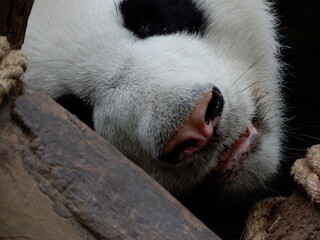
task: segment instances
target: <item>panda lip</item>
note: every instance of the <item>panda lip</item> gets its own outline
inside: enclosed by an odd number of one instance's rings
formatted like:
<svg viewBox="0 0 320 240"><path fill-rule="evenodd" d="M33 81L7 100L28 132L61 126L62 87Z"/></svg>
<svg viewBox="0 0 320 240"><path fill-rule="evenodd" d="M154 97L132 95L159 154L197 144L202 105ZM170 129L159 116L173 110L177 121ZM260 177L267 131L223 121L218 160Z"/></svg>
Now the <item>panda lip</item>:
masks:
<svg viewBox="0 0 320 240"><path fill-rule="evenodd" d="M243 161L247 158L250 151L256 143L259 135L258 131L251 121L249 122L245 130L230 146L225 152L223 152L218 163L212 171L218 172L223 174L229 172L237 172L241 166Z"/></svg>

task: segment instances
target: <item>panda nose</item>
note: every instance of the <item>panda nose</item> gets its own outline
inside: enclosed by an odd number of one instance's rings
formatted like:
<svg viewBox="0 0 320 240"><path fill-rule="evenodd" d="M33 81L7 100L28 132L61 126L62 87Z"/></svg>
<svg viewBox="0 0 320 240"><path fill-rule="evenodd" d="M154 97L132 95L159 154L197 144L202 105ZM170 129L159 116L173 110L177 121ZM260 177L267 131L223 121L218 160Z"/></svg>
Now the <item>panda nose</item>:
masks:
<svg viewBox="0 0 320 240"><path fill-rule="evenodd" d="M167 162L172 163L176 163L182 161L187 158L191 156L197 152L202 148L207 145L210 140L214 137L214 129L218 124L223 108L224 102L223 97L221 93L217 88L213 88L213 90L205 93L200 97L182 124L177 130L167 143L164 148L164 153L161 159Z"/></svg>

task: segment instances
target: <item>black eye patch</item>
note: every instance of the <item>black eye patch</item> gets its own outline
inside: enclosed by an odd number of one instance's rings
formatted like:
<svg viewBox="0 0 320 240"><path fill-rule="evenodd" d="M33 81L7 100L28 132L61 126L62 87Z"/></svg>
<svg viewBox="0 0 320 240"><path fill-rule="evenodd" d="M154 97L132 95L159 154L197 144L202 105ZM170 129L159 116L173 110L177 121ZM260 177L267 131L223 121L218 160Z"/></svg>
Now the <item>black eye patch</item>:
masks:
<svg viewBox="0 0 320 240"><path fill-rule="evenodd" d="M146 38L155 35L167 35L179 32L186 32L192 34L203 34L207 23L203 10L198 7L192 0L123 0L119 7L124 19L124 26L140 38Z"/></svg>

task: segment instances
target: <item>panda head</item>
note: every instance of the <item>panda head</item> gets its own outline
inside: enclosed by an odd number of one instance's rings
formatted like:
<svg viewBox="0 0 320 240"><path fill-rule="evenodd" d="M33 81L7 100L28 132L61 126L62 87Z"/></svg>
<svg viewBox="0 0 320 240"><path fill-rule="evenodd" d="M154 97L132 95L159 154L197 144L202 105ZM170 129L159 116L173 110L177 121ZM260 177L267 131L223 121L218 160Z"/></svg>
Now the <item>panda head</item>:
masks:
<svg viewBox="0 0 320 240"><path fill-rule="evenodd" d="M282 118L281 111L282 104L279 89L279 64L276 57L278 46L274 36L272 15L268 12L266 6L249 0L239 3L235 1L167 1L125 0L119 4L123 27L132 34L134 40L130 41L123 47L117 73L107 82L113 87L107 88L101 87L94 102L94 123L96 131L113 143L127 156L143 168L164 186L173 192L182 192L191 188L208 176L214 185L225 193L245 193L259 188L275 174L280 159L281 131Z"/></svg>
<svg viewBox="0 0 320 240"><path fill-rule="evenodd" d="M269 6L264 1L250 0L118 0L111 1L83 0L57 1L36 1L29 23L24 49L29 58L29 69L24 79L34 87L57 99L69 94L75 95L91 107L94 129L169 190L174 193L184 192L206 179L224 195L240 196L260 188L275 174L281 157L282 121L281 83L279 74L278 45L274 28L275 22ZM79 112L84 113L86 108L80 108Z"/></svg>

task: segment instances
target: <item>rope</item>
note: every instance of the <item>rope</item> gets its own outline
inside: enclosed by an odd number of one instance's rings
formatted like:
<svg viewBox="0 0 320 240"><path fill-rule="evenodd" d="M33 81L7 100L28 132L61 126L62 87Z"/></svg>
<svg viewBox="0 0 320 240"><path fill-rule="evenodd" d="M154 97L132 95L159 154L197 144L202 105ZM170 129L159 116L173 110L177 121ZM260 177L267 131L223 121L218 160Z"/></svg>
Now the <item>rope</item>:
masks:
<svg viewBox="0 0 320 240"><path fill-rule="evenodd" d="M294 179L299 185L303 187L303 188L311 199L313 203L320 205L320 145L315 145L309 149L307 154L305 158L297 160L294 164L292 168L291 173L293 175Z"/></svg>
<svg viewBox="0 0 320 240"><path fill-rule="evenodd" d="M305 158L297 160L292 167L291 174L296 182L303 188L311 199L313 203L320 205L320 145L315 145L309 149L307 154ZM247 220L245 231L244 230L243 240L266 240L270 237L269 234L270 231L277 222L272 223L270 218L276 210L287 198L278 197L280 198L270 198L263 200L259 202L252 208L249 216Z"/></svg>
<svg viewBox="0 0 320 240"><path fill-rule="evenodd" d="M11 50L10 46L6 38L0 36L0 105L4 101L5 97L9 95L16 86L20 78L23 74L26 69L26 64L27 60L26 57L22 54L20 50Z"/></svg>
<svg viewBox="0 0 320 240"><path fill-rule="evenodd" d="M243 240L267 240L268 238L269 232L272 227L275 223L270 223L270 219L271 213L275 211L287 198L282 197L279 197L275 198L268 198L261 201L254 205L248 218L246 224L246 226L243 237Z"/></svg>

